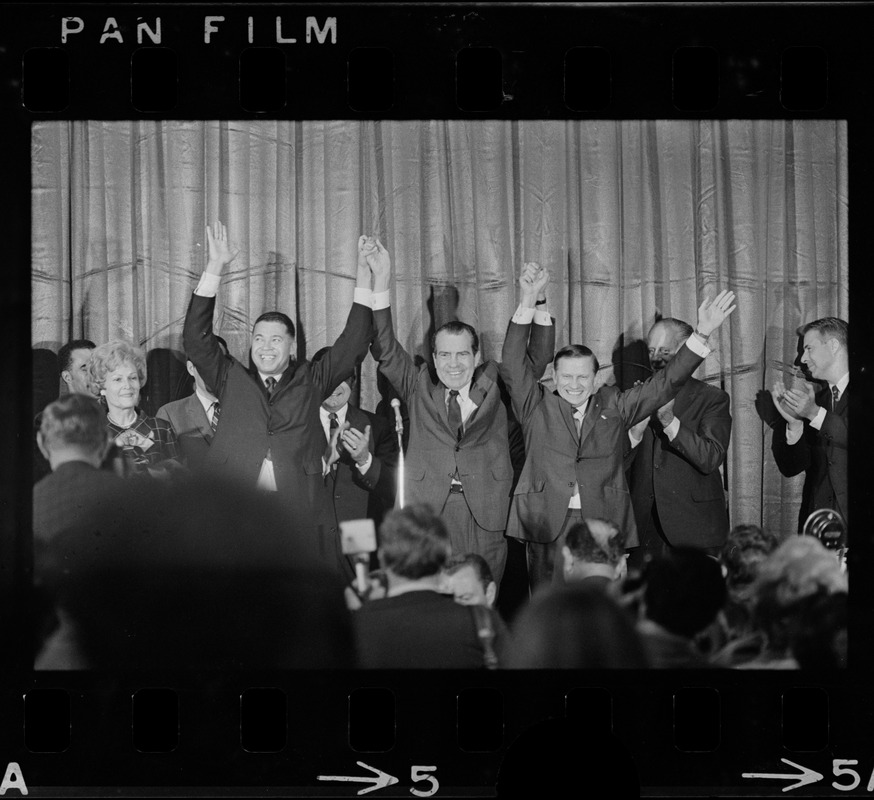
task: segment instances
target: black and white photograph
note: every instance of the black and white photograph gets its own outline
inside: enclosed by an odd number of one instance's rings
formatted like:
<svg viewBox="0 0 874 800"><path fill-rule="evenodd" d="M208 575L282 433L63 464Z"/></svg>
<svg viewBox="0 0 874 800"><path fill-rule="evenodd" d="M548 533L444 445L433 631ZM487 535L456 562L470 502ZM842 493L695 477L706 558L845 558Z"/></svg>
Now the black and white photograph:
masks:
<svg viewBox="0 0 874 800"><path fill-rule="evenodd" d="M31 344L33 384L33 606L31 642L34 670L582 670L687 669L812 671L847 667L849 321L848 124L839 119L453 120L137 120L35 120L31 126Z"/></svg>

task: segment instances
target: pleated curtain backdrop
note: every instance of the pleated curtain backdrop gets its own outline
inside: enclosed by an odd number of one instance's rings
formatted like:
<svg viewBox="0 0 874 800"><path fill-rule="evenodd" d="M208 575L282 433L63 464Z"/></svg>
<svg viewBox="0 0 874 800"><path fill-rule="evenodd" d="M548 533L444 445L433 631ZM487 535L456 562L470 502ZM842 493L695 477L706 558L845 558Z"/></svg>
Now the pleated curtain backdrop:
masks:
<svg viewBox="0 0 874 800"><path fill-rule="evenodd" d="M782 479L770 454L770 431L756 411L756 396L779 376L792 381L799 323L830 314L848 318L847 125L839 121L245 121L36 122L32 134L33 206L32 346L56 349L69 338L127 338L148 349L181 350L181 326L189 298L206 261L205 224L218 217L240 251L224 280L217 304L216 329L245 362L252 321L264 310L279 308L297 320L300 356L310 355L340 334L353 296L358 235L375 232L391 253L395 278L392 299L397 335L409 350L427 357L427 332L451 317L470 322L481 332L483 358L499 358L506 325L517 303L516 279L523 261L538 261L552 272L548 304L557 324L557 343L585 342L607 366L600 379L628 384L646 353L639 343L658 314L694 321L701 294L732 288L739 306L728 327L712 338L713 353L695 375L729 392L734 425L726 467L732 523L753 522L784 532L794 531L802 479ZM375 364L368 356L363 372L361 406L372 409L378 401Z"/></svg>

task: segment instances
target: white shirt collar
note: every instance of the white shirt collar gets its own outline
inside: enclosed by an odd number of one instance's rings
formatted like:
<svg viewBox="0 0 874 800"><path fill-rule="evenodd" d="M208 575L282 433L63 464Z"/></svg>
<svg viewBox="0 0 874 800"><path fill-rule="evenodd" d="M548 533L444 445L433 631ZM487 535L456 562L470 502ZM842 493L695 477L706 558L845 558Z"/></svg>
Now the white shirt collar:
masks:
<svg viewBox="0 0 874 800"><path fill-rule="evenodd" d="M218 400L203 393L195 385L195 393L203 408L207 415L209 414L209 410L216 401Z"/></svg>
<svg viewBox="0 0 874 800"><path fill-rule="evenodd" d="M320 406L319 411L320 418L323 428L327 431L329 428L329 420L330 412ZM342 426L345 422L348 408L348 402L341 407L341 408L336 411L338 421L338 425Z"/></svg>
<svg viewBox="0 0 874 800"><path fill-rule="evenodd" d="M469 392L473 381L469 381L469 382L459 389L458 388L459 397L461 402L467 402L469 399ZM448 403L450 389L447 387L445 387L445 398Z"/></svg>
<svg viewBox="0 0 874 800"><path fill-rule="evenodd" d="M830 384L830 389L832 385L833 386L837 386L839 394L839 398L843 395L848 385L849 381L849 371L840 378L836 384Z"/></svg>

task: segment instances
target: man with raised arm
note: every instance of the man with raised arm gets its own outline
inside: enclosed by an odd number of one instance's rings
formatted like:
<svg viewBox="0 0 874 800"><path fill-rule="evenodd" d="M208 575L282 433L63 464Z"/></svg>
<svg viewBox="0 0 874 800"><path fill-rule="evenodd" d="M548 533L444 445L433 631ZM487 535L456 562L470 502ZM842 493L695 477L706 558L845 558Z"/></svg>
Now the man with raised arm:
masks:
<svg viewBox="0 0 874 800"><path fill-rule="evenodd" d="M526 541L530 590L538 585L561 578L560 552L568 527L585 518L602 518L610 521L627 534L626 547L637 544L637 534L623 462L629 427L652 414L672 398L710 351L705 345L710 334L717 329L734 309L735 293L725 290L713 300L706 298L699 308L697 329L670 362L646 381L621 393L614 385L594 389L598 363L593 351L582 345L568 345L557 352L553 361L556 390L550 394L531 372L524 355L531 327L518 312L510 322L503 349L501 374L509 390L514 410L525 432L526 462L514 494L507 534ZM529 312L533 305L532 294L523 287L521 306Z"/></svg>
<svg viewBox="0 0 874 800"><path fill-rule="evenodd" d="M432 337L432 364L416 366L393 332L391 311L374 298L375 337L370 351L408 409L410 440L406 456L405 496L408 503L427 503L441 516L449 532L452 553L476 553L485 559L499 588L507 556L505 532L513 480L513 471L510 458L507 411L501 397L497 363L490 361L481 364L478 334L472 326L458 321L443 324ZM542 298L535 318L536 290L531 298L530 320L536 322L527 355L523 349L531 374L542 375L554 348L554 329ZM533 263L524 265L521 278L530 286L541 268ZM378 251L388 260L386 250L377 242Z"/></svg>
<svg viewBox="0 0 874 800"><path fill-rule="evenodd" d="M226 227L218 222L214 231L208 227L209 261L190 302L184 325L184 348L209 390L221 403L221 422L203 462L203 469L234 477L244 484L276 492L300 521L298 535L302 546L310 546L325 563L340 571L343 562L337 534L332 534L330 493L325 480L324 437L319 422L319 406L365 357L372 333L371 270L363 250L366 237L360 237L355 297L345 328L330 350L315 364L294 359L295 326L285 314L274 310L263 314L255 321L250 344L251 369L223 351L212 329L215 300L223 269L237 256L229 247ZM382 268L373 288L383 292L388 286L389 268ZM379 254L370 253L369 260L380 260Z"/></svg>

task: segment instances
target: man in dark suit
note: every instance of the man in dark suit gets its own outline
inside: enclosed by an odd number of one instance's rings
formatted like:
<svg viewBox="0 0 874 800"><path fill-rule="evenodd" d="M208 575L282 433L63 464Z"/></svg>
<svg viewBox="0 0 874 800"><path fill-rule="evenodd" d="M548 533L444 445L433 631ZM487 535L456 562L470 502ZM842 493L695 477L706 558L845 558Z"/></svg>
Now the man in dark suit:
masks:
<svg viewBox="0 0 874 800"><path fill-rule="evenodd" d="M335 530L339 532L339 522L370 517L378 527L385 512L393 507L395 500L395 477L399 452L395 430L387 420L350 403L356 389L357 376L352 376L340 384L330 396L325 399L319 410L319 418L328 448L330 472L325 477L332 494ZM327 352L329 348L323 348L313 356L312 362L316 364ZM350 564L349 580L354 577L354 570Z"/></svg>
<svg viewBox="0 0 874 800"><path fill-rule="evenodd" d="M712 555L718 554L728 532L728 516L720 469L725 459L732 425L727 392L690 377L675 396L650 417L642 420L628 432L631 445L629 483L640 545L630 554L629 566L633 569L642 567L645 558L663 554L667 548L683 545L694 546ZM648 334L649 360L654 371L663 370L693 333L692 325L680 320L666 317L653 325Z"/></svg>
<svg viewBox="0 0 874 800"><path fill-rule="evenodd" d="M507 556L505 532L514 474L510 456L507 410L502 400L497 364L493 361L478 364L478 335L471 326L461 322L449 322L438 329L432 338L433 365L416 366L394 334L390 309L374 307L375 338L371 350L383 374L387 377L408 409L410 434L405 466L406 470L405 500L409 503L426 503L441 515L448 529L453 553L476 553L485 559L499 588ZM530 359L529 370L539 378L548 363L554 344L554 328L545 310L537 317L527 354L524 349L521 357ZM387 260L388 256L381 244L376 244ZM533 317L536 295L531 300ZM526 265L523 272L534 267Z"/></svg>
<svg viewBox="0 0 874 800"><path fill-rule="evenodd" d="M156 418L165 420L170 424L176 435L179 453L184 464L193 472L199 471L217 429L221 411L221 405L217 398L207 387L192 361L188 359L186 363L187 372L194 378L195 391L187 397L167 403L158 410ZM223 337L215 336L225 355L229 352L227 345Z"/></svg>
<svg viewBox="0 0 874 800"><path fill-rule="evenodd" d="M570 345L558 351L553 360L556 392L548 392L531 372L524 357L530 325L523 323L518 315L511 320L504 344L501 372L512 398L513 408L525 432L526 463L514 493L507 534L526 541L530 589L541 583L561 579L561 568L557 563L567 527L588 516L610 520L626 533L628 546L637 544L637 533L622 460L628 446L627 429L672 399L709 351L704 342L733 310L734 292L723 291L713 300L705 300L699 308L697 330L666 367L641 384L621 393L614 385L594 389L598 363L593 351L583 345ZM531 305L531 289L522 288L522 307ZM534 288L540 291L548 276L539 277Z"/></svg>
<svg viewBox="0 0 874 800"><path fill-rule="evenodd" d="M43 410L37 438L38 447L50 464L52 472L35 485L33 493L33 529L35 545L38 549L55 538L59 533L87 516L121 480L110 471L100 468L111 444L106 429L106 414L94 396L76 393L66 395L50 404Z"/></svg>
<svg viewBox="0 0 874 800"><path fill-rule="evenodd" d="M296 533L302 548L312 548L322 561L340 571L345 561L340 551L338 537L329 536L333 514L330 494L324 478L325 437L317 423L319 406L365 357L372 333L371 271L363 251L364 236L359 241L356 297L342 334L318 364L293 360L294 324L286 315L276 311L262 314L253 326L249 369L222 351L212 330L215 297L224 267L237 255L229 249L226 227L218 222L215 233L208 228L209 256L207 267L192 297L185 321L183 335L185 352L196 367L209 391L221 402L221 421L203 461L203 468L235 479L247 485L278 492L280 500L306 521ZM385 291L378 278L374 290ZM388 273L385 269L384 284L387 289ZM380 258L371 252L369 259Z"/></svg>
<svg viewBox="0 0 874 800"><path fill-rule="evenodd" d="M798 527L801 531L809 515L818 508L836 509L848 522L847 479L849 361L848 356L848 324L843 319L828 317L810 322L802 328L803 350L801 361L813 380L825 382L825 386L817 392L809 382L801 388L785 389L781 381L775 382L773 389L774 403L783 420L773 429L772 450L780 472L788 478L805 472Z"/></svg>

